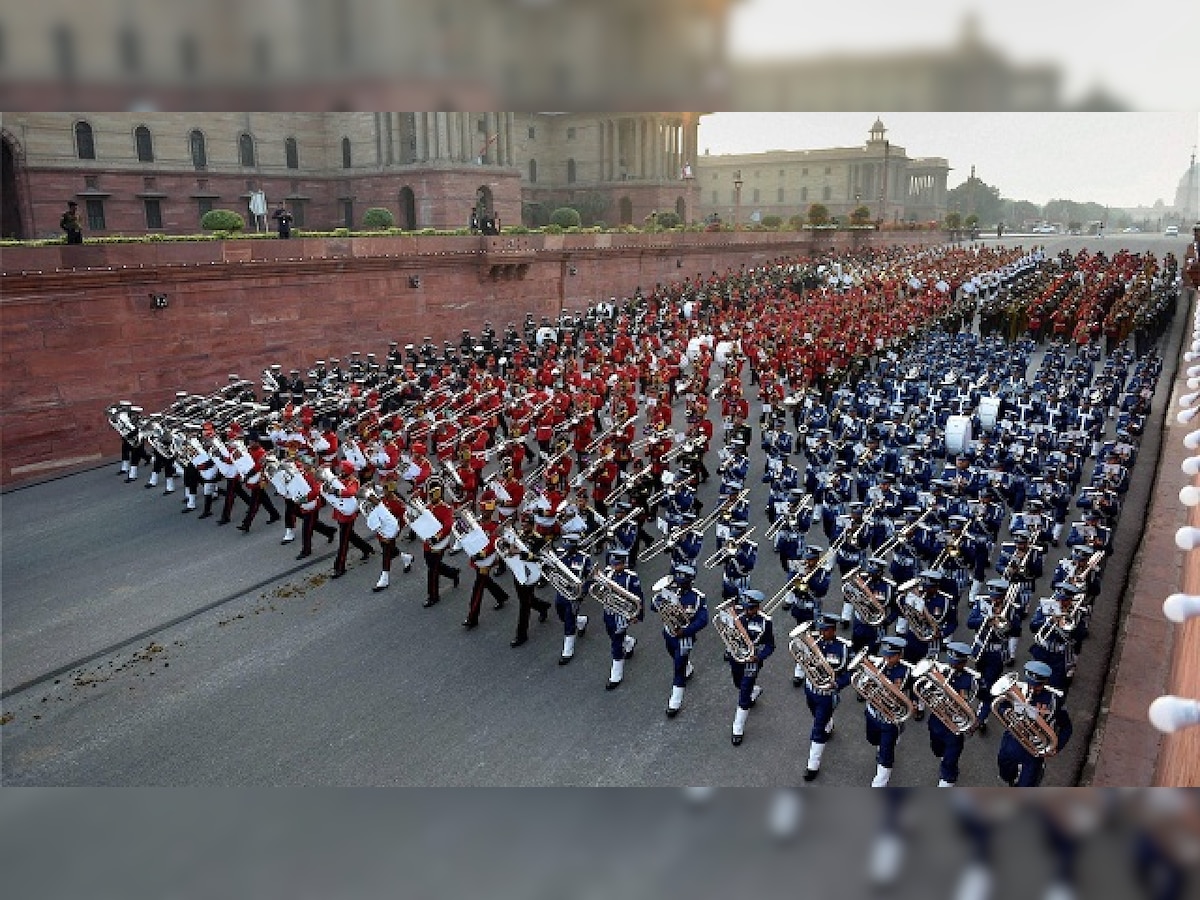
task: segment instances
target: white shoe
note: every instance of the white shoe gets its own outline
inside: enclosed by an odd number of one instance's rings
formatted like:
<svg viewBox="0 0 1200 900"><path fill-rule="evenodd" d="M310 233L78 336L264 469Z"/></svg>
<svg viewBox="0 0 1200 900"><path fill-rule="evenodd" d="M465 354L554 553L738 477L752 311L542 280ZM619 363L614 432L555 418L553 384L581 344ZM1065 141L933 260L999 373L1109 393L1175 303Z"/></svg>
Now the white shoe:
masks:
<svg viewBox="0 0 1200 900"><path fill-rule="evenodd" d="M942 788L955 786L954 782L945 781L944 779L939 779L937 787Z"/></svg>
<svg viewBox="0 0 1200 900"><path fill-rule="evenodd" d="M382 572L377 583L373 589L373 592L379 592L389 587L390 583L389 572Z"/></svg>
<svg viewBox="0 0 1200 900"><path fill-rule="evenodd" d="M400 556L403 568L406 573L410 571L414 561L414 555L402 552L401 551Z"/></svg>
<svg viewBox="0 0 1200 900"><path fill-rule="evenodd" d="M581 633L586 630L588 623L588 616L584 615L576 615L576 625L577 631Z"/></svg>
<svg viewBox="0 0 1200 900"><path fill-rule="evenodd" d="M608 690L614 689L622 682L623 678L624 660L613 660L611 664L610 675L606 688Z"/></svg>
<svg viewBox="0 0 1200 900"><path fill-rule="evenodd" d="M681 708L684 697L685 689L681 687L673 687L666 709L666 713L668 717L674 717Z"/></svg>
<svg viewBox="0 0 1200 900"><path fill-rule="evenodd" d="M1044 896L1044 900L1075 900L1076 894L1073 888L1069 885L1056 881L1049 886Z"/></svg>
<svg viewBox="0 0 1200 900"><path fill-rule="evenodd" d="M774 792L768 813L768 830L776 839L785 840L794 836L801 826L803 819L803 800L794 789L779 789Z"/></svg>
<svg viewBox="0 0 1200 900"><path fill-rule="evenodd" d="M894 883L899 873L903 858L903 844L899 836L893 833L886 833L878 836L874 842L869 863L869 876L873 884L877 886L884 886Z"/></svg>
<svg viewBox="0 0 1200 900"><path fill-rule="evenodd" d="M689 679L694 675L695 669L693 664L689 658L686 666L685 677Z"/></svg>
<svg viewBox="0 0 1200 900"><path fill-rule="evenodd" d="M623 648L627 657L632 654L637 643L636 637L629 636L627 635L624 639Z"/></svg>
<svg viewBox="0 0 1200 900"><path fill-rule="evenodd" d="M953 900L989 900L992 892L992 878L990 870L985 866L978 864L972 864L966 868L960 878L953 895Z"/></svg>
<svg viewBox="0 0 1200 900"><path fill-rule="evenodd" d="M877 764L877 771L871 785L873 787L886 787L889 783L892 769Z"/></svg>
<svg viewBox="0 0 1200 900"><path fill-rule="evenodd" d="M564 664L568 662L573 658L576 640L576 635L569 635L564 637L564 644L562 654L560 660L560 664Z"/></svg>
<svg viewBox="0 0 1200 900"><path fill-rule="evenodd" d="M750 699L752 703L756 702L761 695L763 691L763 687L759 685L755 685L752 690L751 697Z"/></svg>

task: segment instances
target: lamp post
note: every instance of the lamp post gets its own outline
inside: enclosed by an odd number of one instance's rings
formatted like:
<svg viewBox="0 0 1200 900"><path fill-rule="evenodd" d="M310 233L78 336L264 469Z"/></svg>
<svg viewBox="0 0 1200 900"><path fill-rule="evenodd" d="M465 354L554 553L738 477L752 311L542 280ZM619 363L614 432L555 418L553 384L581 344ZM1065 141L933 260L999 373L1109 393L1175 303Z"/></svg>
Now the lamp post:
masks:
<svg viewBox="0 0 1200 900"><path fill-rule="evenodd" d="M734 181L733 179L735 204L734 219L734 230L740 230L741 191L743 184L741 169L734 171Z"/></svg>

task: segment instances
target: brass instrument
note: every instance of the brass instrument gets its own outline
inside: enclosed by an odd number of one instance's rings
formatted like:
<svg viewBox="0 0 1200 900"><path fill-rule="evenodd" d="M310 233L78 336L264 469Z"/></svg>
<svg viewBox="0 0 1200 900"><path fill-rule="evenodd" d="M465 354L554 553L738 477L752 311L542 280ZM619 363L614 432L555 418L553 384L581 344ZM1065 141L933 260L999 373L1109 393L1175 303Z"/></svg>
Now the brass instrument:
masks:
<svg viewBox="0 0 1200 900"><path fill-rule="evenodd" d="M642 511L637 507L633 507L622 516L599 528L586 540L580 544L580 549L587 553L603 541L611 538L622 527L635 519Z"/></svg>
<svg viewBox="0 0 1200 900"><path fill-rule="evenodd" d="M832 566L832 562L840 545L837 540L818 560L816 565L811 570L794 574L773 597L766 601L762 606L765 614L773 614L786 600L788 594L799 588L807 588L809 581L819 573L830 571Z"/></svg>
<svg viewBox="0 0 1200 900"><path fill-rule="evenodd" d="M920 579L914 579L898 587L899 603L901 613L907 622L910 629L918 640L928 643L933 641L939 635L940 623L928 610L922 599L922 604L918 607L908 600L909 593L920 583Z"/></svg>
<svg viewBox="0 0 1200 900"><path fill-rule="evenodd" d="M790 632L789 649L797 663L805 672L806 677L816 691L825 693L837 690L837 674L825 657L812 633L813 629L813 622L804 622L796 627Z"/></svg>
<svg viewBox="0 0 1200 900"><path fill-rule="evenodd" d="M452 533L456 541L468 555L474 557L483 552L490 540L489 536L480 525L468 509L460 509L455 512L452 527Z"/></svg>
<svg viewBox="0 0 1200 900"><path fill-rule="evenodd" d="M538 561L538 557L521 539L512 526L505 526L498 534L495 544L497 552L502 558L518 583L525 585L535 584L542 576L543 565Z"/></svg>
<svg viewBox="0 0 1200 900"><path fill-rule="evenodd" d="M671 490L672 488L676 489L695 480L696 476L694 473L680 480L675 481L651 495L646 502L646 507L653 507L662 501Z"/></svg>
<svg viewBox="0 0 1200 900"><path fill-rule="evenodd" d="M602 454L589 464L587 468L582 470L573 478L571 483L573 487L579 487L590 481L592 477L612 459L614 455L614 451L609 449Z"/></svg>
<svg viewBox="0 0 1200 900"><path fill-rule="evenodd" d="M651 472L647 466L632 476L624 475L621 479L621 483L612 491L606 496L604 502L606 506L612 505L619 497L628 491L637 483L651 477Z"/></svg>
<svg viewBox="0 0 1200 900"><path fill-rule="evenodd" d="M680 457L692 453L703 444L703 439L699 436L687 438L679 442L662 456L663 462L670 464Z"/></svg>
<svg viewBox="0 0 1200 900"><path fill-rule="evenodd" d="M692 533L701 534L714 524L723 512L745 498L749 493L749 489L745 489L738 494L727 496L725 501L704 517L665 536L648 547L641 557L641 561L646 561L659 555L666 550L672 548L687 534Z"/></svg>
<svg viewBox="0 0 1200 900"><path fill-rule="evenodd" d="M873 627L883 624L887 615L887 603L872 589L856 567L848 575L842 586L843 599L850 604L864 623Z"/></svg>
<svg viewBox="0 0 1200 900"><path fill-rule="evenodd" d="M126 403L121 403L107 407L106 416L110 424L125 441L135 443L139 431L135 416L131 411L132 404Z"/></svg>
<svg viewBox="0 0 1200 900"><path fill-rule="evenodd" d="M712 569L721 565L728 559L736 555L742 544L748 541L757 526L750 526L743 534L736 538L729 540L706 560L704 564L705 568Z"/></svg>
<svg viewBox="0 0 1200 900"><path fill-rule="evenodd" d="M543 576L555 591L573 600L581 600L585 593L583 580L554 552L549 545L538 555L538 560L541 564Z"/></svg>
<svg viewBox="0 0 1200 900"><path fill-rule="evenodd" d="M912 689L914 694L932 714L936 716L950 731L957 735L970 734L977 726L977 716L972 705L951 686L940 665L933 660L926 659L919 662L912 669L913 680ZM969 673L978 679L980 673L967 669Z"/></svg>
<svg viewBox="0 0 1200 900"><path fill-rule="evenodd" d="M1101 549L1093 552L1089 557L1083 567L1066 579L1068 583L1075 585L1081 588L1085 588L1089 577L1102 566L1105 556L1105 551Z"/></svg>
<svg viewBox="0 0 1200 900"><path fill-rule="evenodd" d="M1008 672L995 682L991 692L994 697L991 707L993 712L1028 753L1036 757L1045 758L1057 753L1057 733L1054 728L1030 702L1024 686L1015 672ZM1062 697L1061 693L1052 688L1046 689Z"/></svg>
<svg viewBox="0 0 1200 900"><path fill-rule="evenodd" d="M601 571L595 574L588 592L609 614L622 617L628 620L634 620L640 615L642 602L638 596L620 585Z"/></svg>
<svg viewBox="0 0 1200 900"><path fill-rule="evenodd" d="M664 628L673 634L684 630L691 622L693 616L692 612L682 605L679 599L679 594L674 585L674 578L668 574L655 583L652 588L654 599L654 605L663 620Z"/></svg>
<svg viewBox="0 0 1200 900"><path fill-rule="evenodd" d="M909 719L915 711L914 704L904 691L884 675L868 655L868 651L865 647L850 663L847 668L852 672L851 683L857 693L879 713L880 718L889 724L898 726Z"/></svg>
<svg viewBox="0 0 1200 900"><path fill-rule="evenodd" d="M910 539L913 535L924 522L926 518L935 512L935 508L931 507L924 511L917 519L902 528L876 550L874 555L883 559L887 554L895 550L901 543Z"/></svg>
<svg viewBox="0 0 1200 900"><path fill-rule="evenodd" d="M589 443L585 449L585 453L590 454L594 452L608 439L618 433L622 432L629 427L632 423L636 421L637 416L633 415L628 417L624 422L620 423L615 422L611 425L603 430L600 434Z"/></svg>
<svg viewBox="0 0 1200 900"><path fill-rule="evenodd" d="M740 664L746 664L755 659L757 654L754 642L734 610L734 601L730 599L720 604L716 609L711 621L732 660Z"/></svg>
<svg viewBox="0 0 1200 900"><path fill-rule="evenodd" d="M815 505L812 493L807 493L794 504L789 506L788 510L777 518L765 531L764 536L769 540L773 540L787 521L798 517L805 511L811 511Z"/></svg>

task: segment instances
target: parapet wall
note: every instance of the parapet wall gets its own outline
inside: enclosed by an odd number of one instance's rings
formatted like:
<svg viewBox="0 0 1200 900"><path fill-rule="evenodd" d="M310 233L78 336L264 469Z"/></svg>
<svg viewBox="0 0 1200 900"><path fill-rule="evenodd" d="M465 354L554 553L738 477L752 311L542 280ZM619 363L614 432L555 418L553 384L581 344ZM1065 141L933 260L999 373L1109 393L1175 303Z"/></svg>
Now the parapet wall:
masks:
<svg viewBox="0 0 1200 900"><path fill-rule="evenodd" d="M488 320L500 331L507 322L584 309L593 302L701 274L757 266L820 249L899 244L926 245L944 242L942 234L926 232L716 232L712 233L432 236L67 245L0 249L0 486L12 487L99 462L118 453L119 441L103 416L107 405L126 398L150 411L166 407L177 389L206 394L225 382L230 372L255 381L266 364L306 370L317 358L346 357L352 350L383 355L392 339L404 344L457 339L464 327L476 333ZM167 308L155 309L150 297L165 294Z"/></svg>

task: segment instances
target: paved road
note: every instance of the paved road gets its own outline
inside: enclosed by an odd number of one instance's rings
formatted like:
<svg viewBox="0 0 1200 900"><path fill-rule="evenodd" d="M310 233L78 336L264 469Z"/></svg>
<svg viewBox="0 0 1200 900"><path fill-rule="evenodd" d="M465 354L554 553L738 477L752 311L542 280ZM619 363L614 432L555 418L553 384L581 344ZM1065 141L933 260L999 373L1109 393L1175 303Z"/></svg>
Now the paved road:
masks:
<svg viewBox="0 0 1200 900"><path fill-rule="evenodd" d="M10 785L676 785L767 786L800 783L810 722L801 692L792 688L785 641L790 616L777 616L780 647L760 681L767 689L748 722L746 743L734 749L728 738L736 698L715 632L704 632L695 655L698 671L678 719L663 717L671 673L654 614L636 629L640 642L621 689L607 693L608 647L599 616L568 667L560 667L561 627L552 616L522 649L509 649L515 612L485 610L480 629L462 632L469 582L432 609L423 609L423 569L394 577L392 590L372 595L378 559L352 565L346 579L328 581L332 555L318 537L318 555L300 565L262 515L249 535L180 513L178 499L115 478L116 464L3 495L3 781ZM1101 694L1122 576L1136 547L1139 513L1126 511L1099 612L1071 700L1078 736L1066 757L1051 762L1046 783L1071 784L1083 766L1094 706ZM839 732L826 754L820 784L866 785L874 772L873 749L864 741L862 708L847 691L836 717ZM901 739L893 785L935 784L938 776L923 724L913 723ZM968 743L961 783L994 785L998 728ZM756 585L771 595L784 579L765 545ZM1141 453L1134 491L1147 495L1156 453ZM751 473L756 510L766 496L756 447ZM667 569L661 558L641 571L647 586ZM710 572L700 584L714 601L719 583ZM1142 244L1105 238L1104 250ZM712 504L717 487L711 482L702 497ZM1044 241L1051 253L1071 240Z"/></svg>

